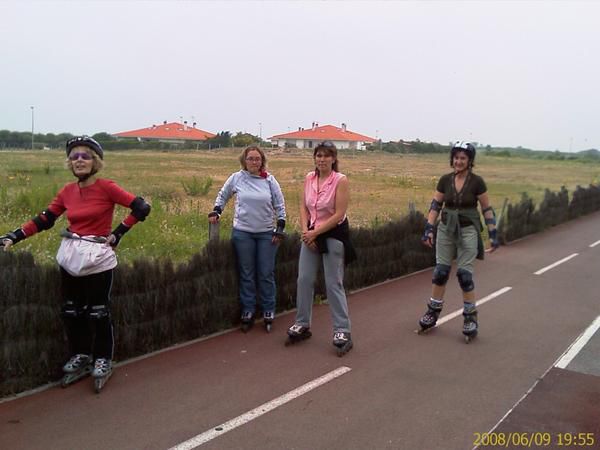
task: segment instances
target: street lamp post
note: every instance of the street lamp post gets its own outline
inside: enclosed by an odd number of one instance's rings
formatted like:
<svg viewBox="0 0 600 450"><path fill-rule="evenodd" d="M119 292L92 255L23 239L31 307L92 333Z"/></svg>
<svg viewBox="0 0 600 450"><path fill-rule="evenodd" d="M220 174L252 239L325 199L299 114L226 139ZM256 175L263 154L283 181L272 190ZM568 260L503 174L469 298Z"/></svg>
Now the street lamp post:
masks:
<svg viewBox="0 0 600 450"><path fill-rule="evenodd" d="M31 148L33 151L34 147L34 106L30 106L31 112Z"/></svg>

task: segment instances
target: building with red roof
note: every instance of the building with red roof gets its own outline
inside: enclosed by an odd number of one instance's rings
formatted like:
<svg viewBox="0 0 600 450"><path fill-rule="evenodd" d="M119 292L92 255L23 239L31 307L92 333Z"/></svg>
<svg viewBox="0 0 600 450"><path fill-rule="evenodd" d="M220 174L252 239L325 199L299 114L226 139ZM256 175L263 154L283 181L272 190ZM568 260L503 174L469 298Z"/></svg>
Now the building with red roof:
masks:
<svg viewBox="0 0 600 450"><path fill-rule="evenodd" d="M299 128L298 131L276 135L269 138L272 143L280 147L313 148L320 142L325 141L330 141L339 149L365 149L365 144L375 142L376 139L348 130L345 123L340 127L329 125L320 126L314 121L310 129Z"/></svg>
<svg viewBox="0 0 600 450"><path fill-rule="evenodd" d="M183 143L186 141L204 141L217 135L197 128L195 122L190 127L185 120L183 124L176 122L167 123L165 120L161 125L153 125L150 127L134 130L115 133L112 135L118 138L135 138L139 140L152 140L170 143Z"/></svg>

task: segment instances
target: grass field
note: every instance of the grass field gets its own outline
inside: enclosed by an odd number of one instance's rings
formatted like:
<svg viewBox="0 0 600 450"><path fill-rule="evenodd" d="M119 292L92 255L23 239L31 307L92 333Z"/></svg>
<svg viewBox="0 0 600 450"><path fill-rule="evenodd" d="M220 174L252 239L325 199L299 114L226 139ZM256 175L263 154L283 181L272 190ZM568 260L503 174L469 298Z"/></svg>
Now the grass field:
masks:
<svg viewBox="0 0 600 450"><path fill-rule="evenodd" d="M143 151L107 152L105 159L106 165L100 176L116 180L124 188L147 199L153 205L153 211L145 222L137 226L123 239L118 251L120 262L129 262L139 257L169 257L176 261L184 261L204 246L208 232L206 215L212 208L216 194L228 176L239 168L238 158L239 148L215 151ZM341 151L339 169L350 177L351 201L348 215L352 226L370 227L400 216L406 212L411 201L420 211L427 211L438 177L450 171L447 155L405 155L371 152ZM62 185L74 179L64 167L64 153L57 151L2 151L3 164L0 168L0 233L12 230L45 207ZM546 188L556 192L564 185L571 193L576 186L600 183L600 164L576 161L555 161L521 158L510 158L478 156L475 172L485 178L493 204L499 209L505 197L516 203L524 192L537 201L541 198ZM269 169L282 185L288 213L288 232L298 228L299 196L305 174L312 169L312 153L302 150L267 150ZM66 227L66 222L62 217L51 230L20 243L17 249L31 251L39 262L52 262L59 244L58 230ZM229 202L222 218L221 237L227 237L230 231L233 201ZM191 195L189 187L211 178L212 184L206 195ZM115 216L115 224L126 216L127 210L119 208Z"/></svg>

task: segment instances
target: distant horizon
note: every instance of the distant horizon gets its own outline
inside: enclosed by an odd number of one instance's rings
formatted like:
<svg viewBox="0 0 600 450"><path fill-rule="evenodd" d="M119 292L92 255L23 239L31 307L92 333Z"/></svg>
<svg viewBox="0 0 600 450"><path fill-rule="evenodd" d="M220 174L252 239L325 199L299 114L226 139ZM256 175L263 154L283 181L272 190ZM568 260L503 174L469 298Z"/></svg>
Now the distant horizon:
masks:
<svg viewBox="0 0 600 450"><path fill-rule="evenodd" d="M568 151L557 149L537 149L521 146L513 146L486 144L483 144L473 140L477 148L484 149L488 146L493 149L505 149L524 150L544 152L557 152L568 154L575 154L592 151L600 153L600 149L595 148L591 148ZM407 139L402 139L403 142L414 142L418 141L423 143L432 144L436 144L446 146L450 144L450 142L446 143L425 140L418 138L409 140ZM93 136L100 133L105 133L117 139L133 139L129 137L118 137L106 131L98 131L94 133L82 133L81 135ZM64 134L79 135L68 131L54 132L37 132L36 130L35 135L41 135L52 134L57 135ZM20 133L26 133L31 134L31 130L10 130L0 128L0 131L4 131ZM247 133L243 131L220 130L214 133L217 134L223 132L230 132L233 137L238 132ZM400 140L394 141L387 141L383 140L382 143L400 142ZM263 137L262 141L267 142L269 141L269 137ZM258 138L260 136L252 134ZM176 122L167 122L170 123L178 123ZM26 150L29 148L23 148Z"/></svg>

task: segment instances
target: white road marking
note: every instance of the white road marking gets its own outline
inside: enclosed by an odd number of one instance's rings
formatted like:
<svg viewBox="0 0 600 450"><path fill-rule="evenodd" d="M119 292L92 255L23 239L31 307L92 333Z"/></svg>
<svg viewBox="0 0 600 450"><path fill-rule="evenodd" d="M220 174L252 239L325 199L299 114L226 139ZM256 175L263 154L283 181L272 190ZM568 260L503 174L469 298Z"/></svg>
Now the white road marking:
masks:
<svg viewBox="0 0 600 450"><path fill-rule="evenodd" d="M598 241L597 241L589 245L590 248L592 248L600 244L600 240Z"/></svg>
<svg viewBox="0 0 600 450"><path fill-rule="evenodd" d="M533 273L536 275L540 275L553 268L579 255L577 254L579 253L575 253L554 263L541 269L536 272Z"/></svg>
<svg viewBox="0 0 600 450"><path fill-rule="evenodd" d="M598 316L592 323L574 342L569 348L561 357L555 365L558 368L565 369L596 332L600 327L600 316Z"/></svg>
<svg viewBox="0 0 600 450"><path fill-rule="evenodd" d="M513 288L507 286L496 291L476 302L477 306L481 305L507 292ZM435 326L436 327L458 316L462 315L463 310L459 309L451 313L440 318L437 322Z"/></svg>
<svg viewBox="0 0 600 450"><path fill-rule="evenodd" d="M350 367L342 366L287 393L261 405L254 409L218 426L211 429L173 447L168 450L191 450L223 434L249 422L298 397L350 371Z"/></svg>

